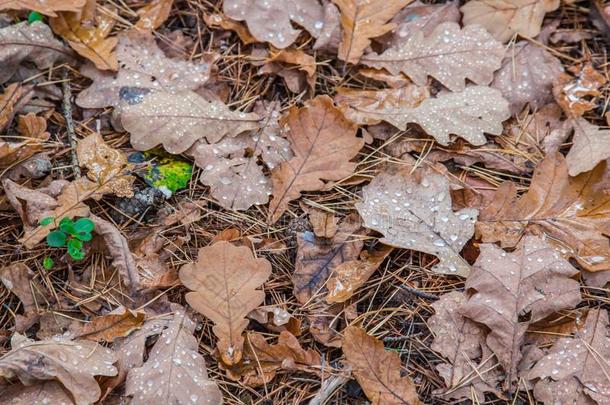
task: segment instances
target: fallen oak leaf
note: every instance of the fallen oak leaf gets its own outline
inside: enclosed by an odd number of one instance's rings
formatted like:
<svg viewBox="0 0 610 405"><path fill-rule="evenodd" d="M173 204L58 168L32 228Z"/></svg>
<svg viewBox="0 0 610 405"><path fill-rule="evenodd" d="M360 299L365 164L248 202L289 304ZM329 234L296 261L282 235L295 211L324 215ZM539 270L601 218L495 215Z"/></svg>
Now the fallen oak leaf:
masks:
<svg viewBox="0 0 610 405"><path fill-rule="evenodd" d="M17 142L9 142L0 140L0 168L9 167L18 162L20 162L43 150L43 142L49 139L50 135L46 130L48 125L43 117L39 117L32 113L18 116L18 122L17 129L24 140Z"/></svg>
<svg viewBox="0 0 610 405"><path fill-rule="evenodd" d="M207 25L212 28L217 29L229 30L235 32L241 41L246 45L258 42L256 38L253 37L245 26L227 17L223 14L219 13L213 13L211 14L204 14L203 18Z"/></svg>
<svg viewBox="0 0 610 405"><path fill-rule="evenodd" d="M27 266L23 263L17 262L4 267L0 268L0 282L12 293L18 298L23 307L23 315L15 315L15 331L22 334L38 320L39 307L48 299L40 292L43 291L42 286L35 278L35 273Z"/></svg>
<svg viewBox="0 0 610 405"><path fill-rule="evenodd" d="M99 342L107 342L111 343L116 337L124 337L128 335L143 324L146 314L142 311L133 311L122 306L105 315L93 318L90 322L83 325L76 332L76 338Z"/></svg>
<svg viewBox="0 0 610 405"><path fill-rule="evenodd" d="M356 136L357 127L346 120L328 96L319 96L309 101L301 108L293 107L280 122L280 127L287 127L286 137L290 142L295 156L272 171L273 195L269 208L269 223L275 223L286 210L290 201L299 198L302 191L317 191L326 185L323 180L330 181L340 180L352 174L357 164L349 161L359 152L365 142Z"/></svg>
<svg viewBox="0 0 610 405"><path fill-rule="evenodd" d="M573 144L570 150L566 156L566 163L568 167L568 172L570 176L576 176L580 174L594 169L596 165L610 157L610 130L604 130L597 126L590 123L582 117L577 117L570 120L574 131L573 140Z"/></svg>
<svg viewBox="0 0 610 405"><path fill-rule="evenodd" d="M19 83L12 83L5 88L4 91L0 96L0 130L5 129L12 121L14 116L21 108L23 104L27 103L32 96L32 86L24 86Z"/></svg>
<svg viewBox="0 0 610 405"><path fill-rule="evenodd" d="M0 396L5 404L18 405L40 405L53 404L74 405L74 401L68 392L58 382L52 381L46 381L38 384L27 386L20 384L12 384L4 389L0 388Z"/></svg>
<svg viewBox="0 0 610 405"><path fill-rule="evenodd" d="M135 25L136 28L146 30L153 30L159 27L168 19L174 0L153 0L148 4L137 10L139 18Z"/></svg>
<svg viewBox="0 0 610 405"><path fill-rule="evenodd" d="M220 241L211 246L200 248L198 254L198 262L183 265L179 272L179 278L184 285L191 290L184 296L190 306L214 322L213 332L219 339L217 346L223 362L230 366L238 363L242 357L243 345L244 340L242 334L248 324L247 315L264 301L264 293L256 289L265 282L271 273L271 265L265 258L255 258L251 250L245 246L237 247L226 241Z"/></svg>
<svg viewBox="0 0 610 405"><path fill-rule="evenodd" d="M87 0L4 0L0 5L0 10L28 10L35 11L48 16L53 17L57 16L57 12L67 11L76 12L80 11L85 5Z"/></svg>
<svg viewBox="0 0 610 405"><path fill-rule="evenodd" d="M581 116L586 112L596 108L596 98L601 96L600 88L607 82L606 77L600 73L588 62L582 68L575 79L567 73L562 74L556 78L553 88L553 94L557 102L562 108L568 117L577 117ZM584 97L592 97L590 100Z"/></svg>
<svg viewBox="0 0 610 405"><path fill-rule="evenodd" d="M342 349L348 364L352 367L352 372L365 393L373 405L388 405L399 404L418 405L422 404L417 395L415 385L409 376L401 377L401 371L400 358L396 352L386 351L382 342L374 337L368 334L361 328L352 325L345 330Z"/></svg>

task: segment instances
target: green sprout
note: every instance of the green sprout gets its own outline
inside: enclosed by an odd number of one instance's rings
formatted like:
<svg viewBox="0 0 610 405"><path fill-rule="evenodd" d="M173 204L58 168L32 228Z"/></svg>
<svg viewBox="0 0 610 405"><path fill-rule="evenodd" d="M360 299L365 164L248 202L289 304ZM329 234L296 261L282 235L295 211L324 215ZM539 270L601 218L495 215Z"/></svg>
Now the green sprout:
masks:
<svg viewBox="0 0 610 405"><path fill-rule="evenodd" d="M75 221L67 217L62 219L59 223L58 229L53 230L48 234L46 240L49 247L67 247L68 253L73 259L78 260L83 259L85 255L83 251L83 242L90 241L92 237L91 233L94 228L94 223L88 218L80 218ZM40 221L40 225L45 226L56 220L52 217L47 217Z"/></svg>
<svg viewBox="0 0 610 405"><path fill-rule="evenodd" d="M29 13L28 18L28 23L31 24L37 21L43 21L43 16L39 13L35 11L33 11Z"/></svg>
<svg viewBox="0 0 610 405"><path fill-rule="evenodd" d="M50 270L53 268L54 264L54 263L53 259L49 257L45 257L43 260L43 266L46 270Z"/></svg>

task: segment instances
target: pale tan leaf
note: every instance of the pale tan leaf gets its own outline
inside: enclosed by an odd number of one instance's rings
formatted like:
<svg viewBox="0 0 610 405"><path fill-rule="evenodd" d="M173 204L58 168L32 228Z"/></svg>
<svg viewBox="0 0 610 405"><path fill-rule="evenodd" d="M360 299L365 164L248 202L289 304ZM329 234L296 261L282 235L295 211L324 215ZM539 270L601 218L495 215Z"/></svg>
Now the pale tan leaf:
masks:
<svg viewBox="0 0 610 405"><path fill-rule="evenodd" d="M80 11L84 6L87 0L4 0L0 5L0 10L28 10L35 11L48 16L55 17L57 12L67 11L76 12Z"/></svg>
<svg viewBox="0 0 610 405"><path fill-rule="evenodd" d="M392 246L420 251L437 256L440 262L431 269L436 272L467 277L471 266L460 256L460 252L467 241L473 236L478 210L469 208L454 212L452 209L449 183L446 177L429 170L417 170L411 175L407 169L394 174L382 173L363 189L363 201L356 204L356 208L363 219L366 227L382 233L384 237L379 241Z"/></svg>
<svg viewBox="0 0 610 405"><path fill-rule="evenodd" d="M290 142L295 156L287 162L283 162L272 172L273 196L269 209L269 223L275 223L286 210L290 201L299 198L302 191L317 191L326 185L325 181L333 181L340 180L352 174L356 164L350 161L362 147L364 143L362 139L356 137L356 126L348 122L334 105L328 96L319 96L309 101L301 108L293 107L280 122L280 127L287 127L286 136Z"/></svg>
<svg viewBox="0 0 610 405"><path fill-rule="evenodd" d="M198 352L198 341L193 335L196 325L186 314L183 308L177 305L171 307L174 311L174 317L170 325L161 335L149 354L148 359L142 366L129 370L126 383L125 394L132 396L130 404L139 405L145 404L150 405L159 403L168 404L192 404L197 405L222 403L222 394L216 383L208 377L207 370L204 358Z"/></svg>
<svg viewBox="0 0 610 405"><path fill-rule="evenodd" d="M460 29L459 23L447 22L437 26L431 34L424 38L423 32L419 31L400 44L390 48L381 54L371 53L361 59L364 64L378 69L384 68L397 76L401 71L417 84L421 86L425 85L428 76L432 76L452 91L464 91L466 78L480 85L486 85L492 82L494 71L500 68L504 53L504 47L480 26L470 26Z"/></svg>
<svg viewBox="0 0 610 405"><path fill-rule="evenodd" d="M287 0L279 1L257 0L225 0L223 4L223 11L229 17L237 21L245 21L249 30L258 41L271 43L274 47L282 49L287 47L293 43L302 31L292 28L291 21L303 27L315 37L319 36L324 24L322 7L317 0Z"/></svg>
<svg viewBox="0 0 610 405"><path fill-rule="evenodd" d="M140 327L144 321L145 315L144 311L133 311L122 306L105 315L93 318L90 322L83 325L78 331L77 338L99 342L103 341L112 343L115 338L127 336L136 329Z"/></svg>
<svg viewBox="0 0 610 405"><path fill-rule="evenodd" d="M463 12L463 23L467 26L474 24L481 25L491 33L496 38L504 43L507 42L517 33L532 38L539 34L545 14L558 8L560 4L560 0L471 0L459 9Z"/></svg>
<svg viewBox="0 0 610 405"><path fill-rule="evenodd" d="M49 23L54 32L63 37L74 50L80 55L94 63L96 67L102 70L117 70L118 66L116 54L114 51L117 41L117 37L108 37L111 32L116 20L109 15L98 8L95 0L87 0L83 9L76 12L59 12L57 16L50 19Z"/></svg>
<svg viewBox="0 0 610 405"><path fill-rule="evenodd" d="M362 328L351 326L344 331L343 351L348 364L352 367L352 371L358 382L373 405L422 405L417 395L415 384L408 376L402 377L400 359L397 353L392 351L386 351L382 342L374 337L367 334Z"/></svg>
<svg viewBox="0 0 610 405"><path fill-rule="evenodd" d="M606 404L610 391L610 345L608 311L603 308L589 310L584 327L573 336L559 339L550 350L549 354L540 359L528 373L528 379L538 379L534 388L534 394L537 400L545 404L569 403L578 404Z"/></svg>
<svg viewBox="0 0 610 405"><path fill-rule="evenodd" d="M510 389L517 378L517 366L522 357L521 346L524 340L526 330L531 323L541 320L558 311L576 306L581 300L578 282L570 278L579 272L567 261L563 259L543 240L536 236L525 236L513 252L507 253L493 244L483 244L479 246L481 252L466 283L466 290L469 296L468 302L461 307L462 314L475 321L489 327L490 331L486 339L487 346L494 352L507 375L504 385L506 389ZM528 318L522 319L523 314L528 314Z"/></svg>
<svg viewBox="0 0 610 405"><path fill-rule="evenodd" d="M169 16L174 0L154 0L137 11L139 19L135 25L136 28L147 30L152 30L161 26Z"/></svg>
<svg viewBox="0 0 610 405"><path fill-rule="evenodd" d="M196 93L188 91L174 93L154 92L139 98L133 103L125 106L122 116L122 123L125 129L131 133L131 142L136 150L150 150L161 143L168 152L175 154L182 153L188 149L199 139L205 138L209 143L215 143L225 136L233 137L242 132L258 128L260 118L257 114L231 111L226 105L218 101L207 101Z"/></svg>
<svg viewBox="0 0 610 405"><path fill-rule="evenodd" d="M387 22L393 17L404 7L413 0L333 0L341 12L341 24L343 29L343 33L338 55L339 59L351 63L357 63L371 42L371 38L378 37L395 28L396 24Z"/></svg>
<svg viewBox="0 0 610 405"><path fill-rule="evenodd" d="M228 242L222 241L199 250L197 262L187 264L181 267L179 274L180 279L185 286L191 290L185 297L190 306L214 322L213 332L219 339L217 345L223 362L230 366L239 362L242 356L244 338L243 340L242 333L248 325L247 315L264 301L264 292L258 289L267 279L271 273L271 265L265 258L254 258L251 250L245 246L237 247Z"/></svg>
<svg viewBox="0 0 610 405"><path fill-rule="evenodd" d="M37 381L56 380L70 393L77 405L87 405L97 401L101 394L101 390L94 376L98 375L109 376L115 375L118 371L112 364L117 360L114 352L93 342L85 341L74 341L58 339L34 341L16 333L11 340L12 350L0 358L0 376L9 379L16 378L25 385L31 385Z"/></svg>
<svg viewBox="0 0 610 405"><path fill-rule="evenodd" d="M0 397L3 404L18 405L49 405L53 404L74 405L72 398L68 392L58 383L54 381L48 381L30 386L25 386L21 384L13 384L4 389L0 388Z"/></svg>
<svg viewBox="0 0 610 405"><path fill-rule="evenodd" d="M567 165L562 155L558 153L551 153L536 168L528 192L519 198L515 184L511 182L505 182L499 187L493 200L481 213L476 226L476 232L484 242L501 242L503 247L514 247L525 233L546 234L551 242L566 256L575 258L584 268L590 271L610 270L610 243L606 235L610 235L610 196L607 192L608 169L605 162L600 163L591 171L573 178L569 177Z"/></svg>
<svg viewBox="0 0 610 405"><path fill-rule="evenodd" d="M333 212L326 211L315 207L303 207L304 211L308 213L309 220L312 225L314 234L320 238L325 238L329 239L334 237L337 232L337 223L338 221Z"/></svg>
<svg viewBox="0 0 610 405"><path fill-rule="evenodd" d="M570 176L575 176L587 171L593 170L598 163L610 157L610 130L604 130L597 126L591 124L585 119L579 117L572 120L574 131L573 144L569 152L566 156L566 161L568 168L568 172Z"/></svg>

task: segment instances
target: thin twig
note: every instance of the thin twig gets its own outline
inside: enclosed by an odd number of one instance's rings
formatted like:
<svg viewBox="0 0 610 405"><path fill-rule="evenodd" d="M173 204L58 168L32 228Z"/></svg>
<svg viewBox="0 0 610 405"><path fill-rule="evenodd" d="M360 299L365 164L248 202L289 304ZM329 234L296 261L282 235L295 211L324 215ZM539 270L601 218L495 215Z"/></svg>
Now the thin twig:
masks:
<svg viewBox="0 0 610 405"><path fill-rule="evenodd" d="M437 300L440 298L436 295L432 294L416 289L416 288L404 285L399 286L404 290L418 297L431 300Z"/></svg>
<svg viewBox="0 0 610 405"><path fill-rule="evenodd" d="M68 70L66 69L63 73L63 80L62 84L63 94L63 113L66 124L68 135L68 140L71 150L71 161L73 172L76 177L81 177L81 173L76 150L76 142L77 142L72 114L72 109L71 100L72 96L70 82L68 79Z"/></svg>

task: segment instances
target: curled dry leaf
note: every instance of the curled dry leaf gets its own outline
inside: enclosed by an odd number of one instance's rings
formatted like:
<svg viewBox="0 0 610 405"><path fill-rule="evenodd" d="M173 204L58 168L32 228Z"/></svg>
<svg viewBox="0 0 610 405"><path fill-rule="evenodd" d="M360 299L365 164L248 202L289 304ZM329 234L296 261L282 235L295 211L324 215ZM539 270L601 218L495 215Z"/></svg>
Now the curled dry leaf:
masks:
<svg viewBox="0 0 610 405"><path fill-rule="evenodd" d="M185 298L191 307L214 322L213 332L219 339L217 345L223 362L230 366L236 364L241 360L244 340L242 334L248 324L247 315L264 301L264 292L258 289L267 279L271 273L271 265L265 258L255 258L251 250L245 246L237 247L228 242L222 241L210 246L199 249L197 262L184 265L180 268L179 277L183 284L192 291L186 294Z"/></svg>
<svg viewBox="0 0 610 405"><path fill-rule="evenodd" d="M115 338L120 337L124 337L128 335L143 324L145 317L145 313L141 311L133 311L121 306L106 315L93 318L90 322L83 325L78 331L77 338L99 342L103 341L112 343Z"/></svg>
<svg viewBox="0 0 610 405"><path fill-rule="evenodd" d="M333 0L341 12L341 23L343 32L338 54L339 59L349 63L357 63L371 42L371 38L379 37L395 28L396 24L387 22L393 17L404 7L413 0Z"/></svg>
<svg viewBox="0 0 610 405"><path fill-rule="evenodd" d="M572 124L574 131L573 144L569 152L566 156L566 161L568 168L568 172L570 176L575 176L593 169L598 163L607 159L610 157L610 130L603 130L599 127L591 124L583 118L579 117L572 120Z"/></svg>
<svg viewBox="0 0 610 405"><path fill-rule="evenodd" d="M522 357L521 346L529 325L563 309L574 308L581 300L579 283L571 278L579 272L567 261L563 259L543 240L536 236L525 236L513 252L507 253L493 244L480 244L481 252L466 283L466 290L469 295L468 302L461 307L462 314L475 321L489 327L490 331L486 339L487 344L497 357L507 375L504 388L510 389L517 376L517 366ZM525 313L530 315L524 318Z"/></svg>
<svg viewBox="0 0 610 405"><path fill-rule="evenodd" d="M84 108L103 108L109 106L117 107L122 103L133 104L138 102L149 92L158 91L172 93L197 89L207 82L210 77L212 66L212 60L203 60L198 63L168 58L158 46L151 34L131 31L120 36L116 50L119 67L118 73L99 71L90 65L86 65L81 68L81 73L93 80L93 84L78 94L75 103Z"/></svg>
<svg viewBox="0 0 610 405"><path fill-rule="evenodd" d="M302 108L292 107L287 115L280 121L280 127L287 127L286 136L290 142L295 156L286 162L282 162L272 173L273 191L273 198L269 207L269 223L275 223L286 210L290 201L299 198L302 191L317 191L326 185L324 181L334 181L342 179L352 174L357 164L350 161L362 147L364 143L362 139L356 137L356 126L348 122L334 105L328 96L319 96L304 104Z"/></svg>
<svg viewBox="0 0 610 405"><path fill-rule="evenodd" d="M500 68L504 53L504 47L480 26L470 26L460 29L459 23L447 22L437 26L430 35L424 38L424 33L419 31L400 44L390 48L381 54L374 53L368 54L361 60L364 64L378 69L383 68L396 75L402 72L417 84L422 86L426 84L427 76L432 76L452 91L464 91L466 78L480 85L488 85L492 80L494 71Z"/></svg>
<svg viewBox="0 0 610 405"><path fill-rule="evenodd" d="M100 387L95 379L95 375L110 376L116 375L117 369L112 364L117 360L114 352L93 342L85 341L72 341L64 339L55 339L39 341L34 341L15 332L11 340L12 350L0 358L0 376L9 379L16 378L25 385L31 385L37 381L56 380L70 393L76 405L86 405L96 402L101 394Z"/></svg>
<svg viewBox="0 0 610 405"><path fill-rule="evenodd" d="M607 192L607 166L605 162L598 164L593 170L573 178L569 177L567 165L562 155L558 153L551 153L536 167L528 192L519 198L515 184L511 182L504 182L498 189L491 203L480 214L476 227L477 234L485 242L501 242L503 247L515 247L524 233L546 234L564 255L575 258L586 270L593 271L610 270L610 243L606 235L610 234L610 196Z"/></svg>
<svg viewBox="0 0 610 405"><path fill-rule="evenodd" d="M571 76L567 74L560 75L556 80L553 89L553 93L557 102L568 116L578 117L583 115L586 112L596 108L596 98L602 94L598 89L606 83L606 77L594 69L590 64L586 64L581 70L575 79ZM590 97L590 100L584 97Z"/></svg>
<svg viewBox="0 0 610 405"><path fill-rule="evenodd" d="M135 25L136 28L147 30L152 30L158 28L166 21L169 16L174 0L154 0L137 11L139 19Z"/></svg>
<svg viewBox="0 0 610 405"><path fill-rule="evenodd" d="M382 342L374 337L369 335L362 328L351 326L345 330L342 349L348 363L351 367L352 371L358 382L373 405L422 405L417 395L415 384L408 376L401 377L401 369L400 358L396 352L386 351Z"/></svg>
<svg viewBox="0 0 610 405"><path fill-rule="evenodd" d="M182 307L176 306L174 310L174 317L171 323L159 338L149 354L148 359L142 366L130 370L127 377L125 393L133 397L131 401L134 405L165 403L163 404L222 404L222 394L216 383L208 377L205 360L198 352L198 341L193 335L196 325L186 314Z"/></svg>
<svg viewBox="0 0 610 405"><path fill-rule="evenodd" d="M323 9L317 0L290 0L278 1L256 0L226 0L223 4L223 11L230 18L239 21L245 21L249 30L258 41L271 43L274 47L282 49L287 47L295 41L301 31L294 29L291 24L291 20L303 27L315 37L318 37L324 25L323 16Z"/></svg>
<svg viewBox="0 0 610 405"><path fill-rule="evenodd" d="M218 13L213 13L211 14L204 14L204 20L209 27L214 29L218 29L229 30L235 32L242 42L246 45L252 44L257 42L257 39L252 36L246 27L242 24L228 18L224 14Z"/></svg>
<svg viewBox="0 0 610 405"><path fill-rule="evenodd" d="M260 118L257 114L231 111L226 105L218 101L207 101L196 93L189 91L176 92L178 93L155 92L139 97L123 108L122 123L125 129L131 133L131 143L136 150L149 150L160 144L170 153L177 154L185 152L199 139L206 138L208 142L215 143L225 136L233 137L242 132L258 128Z"/></svg>
<svg viewBox="0 0 610 405"><path fill-rule="evenodd" d="M0 84L6 82L15 74L21 63L26 62L32 62L40 69L45 69L51 66L57 61L64 60L71 55L71 51L62 44L61 42L54 38L51 29L45 24L41 22L35 22L31 24L25 22L12 25L0 29L0 63L2 67L0 74Z"/></svg>
<svg viewBox="0 0 610 405"><path fill-rule="evenodd" d="M68 392L58 383L54 381L48 381L29 386L25 386L19 383L10 385L3 390L0 386L0 396L4 404L19 405L42 405L51 404L74 405L72 398Z"/></svg>
<svg viewBox="0 0 610 405"><path fill-rule="evenodd" d="M485 342L485 332L483 328L460 313L459 309L467 300L466 295L458 291L454 291L441 296L440 300L432 304L435 314L426 322L435 338L430 348L439 353L445 358L445 362L435 366L444 381L447 388L439 391L444 397L451 399L469 399L473 397L482 398L487 391L500 395L498 388L499 380L501 376L497 366L497 360L490 354Z"/></svg>
<svg viewBox="0 0 610 405"><path fill-rule="evenodd" d="M116 55L114 49L117 43L117 37L108 37L115 23L115 19L106 11L102 11L97 7L96 0L86 0L84 7L76 12L59 12L57 16L50 19L50 25L54 32L64 38L73 49L80 55L94 63L98 69L105 70L117 70L118 66Z"/></svg>
<svg viewBox="0 0 610 405"><path fill-rule="evenodd" d="M545 14L558 8L560 4L560 0L471 0L459 9L463 12L463 23L467 26L474 24L481 25L491 33L495 38L504 43L509 41L516 34L520 34L524 36L533 38L539 34Z"/></svg>
<svg viewBox="0 0 610 405"><path fill-rule="evenodd" d="M589 311L583 328L573 337L561 338L554 344L549 353L538 361L528 374L529 379L538 379L534 388L534 394L536 399L547 405L556 403L591 404L596 403L601 405L606 403L610 394L610 365L607 361L610 357L610 345L608 311L602 307Z"/></svg>
<svg viewBox="0 0 610 405"><path fill-rule="evenodd" d="M43 142L49 139L50 135L46 130L47 126L46 120L42 117L38 117L32 113L18 116L18 125L17 129L24 139L18 142L7 142L0 139L0 167L3 168L12 166L16 163L20 162L43 150Z"/></svg>
<svg viewBox="0 0 610 405"><path fill-rule="evenodd" d="M67 11L76 12L80 11L88 0L7 0L0 3L0 10L28 10L35 11L48 16L55 17L57 12Z"/></svg>
<svg viewBox="0 0 610 405"><path fill-rule="evenodd" d="M500 90L504 98L509 101L511 113L516 114L520 112L528 102L532 110L536 110L553 101L552 92L554 82L564 70L559 59L554 56L544 48L533 43L523 41L518 43L514 47L510 47L500 69L496 73L491 86Z"/></svg>
<svg viewBox="0 0 610 405"><path fill-rule="evenodd" d="M478 213L477 209L467 208L453 212L448 180L445 176L435 173L430 170L417 170L411 175L407 169L395 174L385 173L380 174L367 186L363 190L363 201L356 204L356 208L363 219L366 227L382 233L384 237L380 241L391 246L420 251L437 256L440 262L433 267L433 271L452 275L467 276L471 267L459 254L465 244L474 234L474 226Z"/></svg>
<svg viewBox="0 0 610 405"><path fill-rule="evenodd" d="M23 315L15 315L15 331L22 334L38 320L38 307L43 304L47 298L41 292L43 287L34 279L35 273L23 263L14 263L6 267L0 268L0 280L5 287L11 292L18 297L23 307Z"/></svg>
<svg viewBox="0 0 610 405"><path fill-rule="evenodd" d="M0 96L0 131L5 129L12 121L14 116L23 106L26 103L32 98L32 86L24 86L19 83L12 83L5 88L3 93Z"/></svg>

